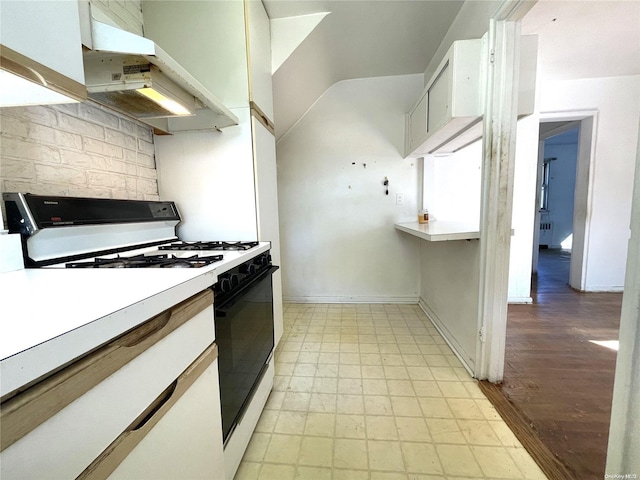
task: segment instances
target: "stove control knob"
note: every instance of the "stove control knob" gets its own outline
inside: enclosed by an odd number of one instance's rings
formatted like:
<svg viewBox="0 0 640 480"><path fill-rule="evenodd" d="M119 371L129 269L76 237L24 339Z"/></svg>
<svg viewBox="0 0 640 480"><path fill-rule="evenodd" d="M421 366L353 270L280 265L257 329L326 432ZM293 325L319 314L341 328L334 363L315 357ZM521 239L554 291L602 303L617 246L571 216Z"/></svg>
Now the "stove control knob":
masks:
<svg viewBox="0 0 640 480"><path fill-rule="evenodd" d="M229 277L230 283L232 288L235 287L237 287L239 284L239 278L237 274L230 274Z"/></svg>
<svg viewBox="0 0 640 480"><path fill-rule="evenodd" d="M245 274L254 274L257 270L257 266L253 263L245 263L240 266L240 273Z"/></svg>
<svg viewBox="0 0 640 480"><path fill-rule="evenodd" d="M232 288L232 281L229 275L225 274L226 275L222 275L218 278L218 282L220 291L225 292L229 292Z"/></svg>
<svg viewBox="0 0 640 480"><path fill-rule="evenodd" d="M271 256L268 254L264 254L262 255L256 259L255 263L261 266L268 266L271 261Z"/></svg>

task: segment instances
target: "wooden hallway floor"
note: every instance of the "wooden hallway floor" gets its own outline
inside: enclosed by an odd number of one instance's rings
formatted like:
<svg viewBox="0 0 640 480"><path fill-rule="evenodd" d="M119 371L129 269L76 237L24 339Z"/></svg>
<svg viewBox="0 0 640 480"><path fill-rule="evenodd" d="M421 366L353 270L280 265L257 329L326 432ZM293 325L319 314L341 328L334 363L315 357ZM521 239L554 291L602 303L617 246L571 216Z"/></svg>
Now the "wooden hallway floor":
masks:
<svg viewBox="0 0 640 480"><path fill-rule="evenodd" d="M603 479L604 474L616 356L616 351L590 342L618 340L618 333L622 294L608 293L577 293L568 286L570 256L565 251L541 251L537 280L534 275L534 303L530 305L509 305L504 379L501 389L502 393L531 426L541 441L578 480Z"/></svg>

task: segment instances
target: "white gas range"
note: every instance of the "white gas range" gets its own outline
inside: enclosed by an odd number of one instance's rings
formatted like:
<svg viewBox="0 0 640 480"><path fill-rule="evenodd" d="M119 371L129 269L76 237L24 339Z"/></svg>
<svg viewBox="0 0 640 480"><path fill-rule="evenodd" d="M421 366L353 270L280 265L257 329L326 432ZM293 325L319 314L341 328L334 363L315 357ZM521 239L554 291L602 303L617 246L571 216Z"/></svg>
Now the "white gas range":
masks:
<svg viewBox="0 0 640 480"><path fill-rule="evenodd" d="M4 193L9 232L21 234L25 266L29 269L84 272L93 272L92 276L109 276L109 272L121 271L120 277L141 278L136 272L149 271L155 277L178 277L187 270L213 274L210 286L214 293L215 324L216 342L219 348L219 365L223 436L229 461L225 460L227 477L233 477L273 382L272 358L274 346L273 303L271 274L279 268L271 264L268 242L226 242L222 241L188 242L179 240L175 233L180 217L174 202L164 202L44 196L16 193Z"/></svg>

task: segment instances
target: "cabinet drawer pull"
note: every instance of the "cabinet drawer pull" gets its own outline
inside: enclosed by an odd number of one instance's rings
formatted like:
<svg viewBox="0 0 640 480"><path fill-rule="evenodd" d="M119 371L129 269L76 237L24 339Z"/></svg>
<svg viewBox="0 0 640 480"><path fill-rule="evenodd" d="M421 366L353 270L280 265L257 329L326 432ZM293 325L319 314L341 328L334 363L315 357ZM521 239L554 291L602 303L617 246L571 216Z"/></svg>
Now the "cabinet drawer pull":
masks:
<svg viewBox="0 0 640 480"><path fill-rule="evenodd" d="M115 342L120 346L129 348L140 344L163 330L169 323L173 315L173 310L168 310L153 318L131 332L125 335ZM156 335L161 338L165 335Z"/></svg>
<svg viewBox="0 0 640 480"><path fill-rule="evenodd" d="M167 389L165 389L147 409L145 412L148 412L143 417L136 425L131 428L132 431L138 430L144 426L171 398L176 389L178 382L177 378Z"/></svg>

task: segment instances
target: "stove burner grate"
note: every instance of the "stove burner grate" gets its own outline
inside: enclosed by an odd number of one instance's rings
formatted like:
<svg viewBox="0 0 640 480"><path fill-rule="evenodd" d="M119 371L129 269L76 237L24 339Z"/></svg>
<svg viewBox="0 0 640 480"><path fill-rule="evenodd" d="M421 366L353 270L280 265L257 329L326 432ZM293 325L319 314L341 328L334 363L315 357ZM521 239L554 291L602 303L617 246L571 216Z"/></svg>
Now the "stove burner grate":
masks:
<svg viewBox="0 0 640 480"><path fill-rule="evenodd" d="M137 255L129 257L124 257L118 256L114 258L96 258L92 261L67 263L65 268L199 268L214 263L223 259L222 255L201 256L195 255L188 257L177 257L174 255L160 254L154 255Z"/></svg>
<svg viewBox="0 0 640 480"><path fill-rule="evenodd" d="M259 245L259 242L255 241L248 242L208 241L195 241L193 242L181 241L172 244L160 246L158 250L248 250Z"/></svg>

